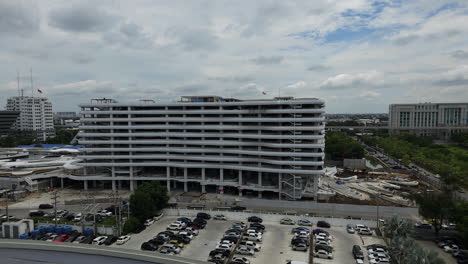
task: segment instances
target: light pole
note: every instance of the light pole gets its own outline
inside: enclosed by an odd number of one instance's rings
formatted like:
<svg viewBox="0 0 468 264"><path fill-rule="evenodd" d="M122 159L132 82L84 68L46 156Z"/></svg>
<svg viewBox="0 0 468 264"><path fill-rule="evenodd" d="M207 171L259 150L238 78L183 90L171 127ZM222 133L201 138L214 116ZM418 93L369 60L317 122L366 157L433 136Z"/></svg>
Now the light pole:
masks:
<svg viewBox="0 0 468 264"><path fill-rule="evenodd" d="M376 210L377 208L377 220L376 218L377 224L377 229L379 229L379 221L380 223L379 218L379 205L380 193L377 193L376 201L377 203Z"/></svg>

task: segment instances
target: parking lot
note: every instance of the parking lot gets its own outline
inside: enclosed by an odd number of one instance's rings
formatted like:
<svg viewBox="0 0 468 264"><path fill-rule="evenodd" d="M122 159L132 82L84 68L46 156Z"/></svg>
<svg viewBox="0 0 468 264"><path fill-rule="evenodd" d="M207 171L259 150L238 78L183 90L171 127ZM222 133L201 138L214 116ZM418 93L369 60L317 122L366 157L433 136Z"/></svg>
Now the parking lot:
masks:
<svg viewBox="0 0 468 264"><path fill-rule="evenodd" d="M288 260L303 261L308 264L309 252L293 251L290 244L292 238L291 229L298 225L281 225L275 222L262 222L265 226L266 230L263 236L263 241L257 244L261 245L261 250L253 256L242 256L249 259L252 264L269 263L284 263ZM334 248L333 254L334 258L330 260L315 258L314 263L322 263L351 264L355 263L351 250L353 245L360 245L363 250L366 257L365 263L369 263L367 257L365 246L373 243L383 244L383 241L375 236L361 236L357 234L348 234L345 227L334 226L326 230L332 235L333 239L332 245ZM231 227L233 223L238 221L230 220L216 220L210 219L206 226L190 243L186 245L179 255L183 257L204 261L208 261L209 252L214 249L222 237L224 232ZM122 247L132 249L140 249L142 243L151 239L161 231L165 231L167 226L172 222L176 220L176 216L165 216L140 233L132 235L132 239L123 245L112 245L112 247ZM243 222L247 222L246 218ZM317 228L314 224L313 228Z"/></svg>

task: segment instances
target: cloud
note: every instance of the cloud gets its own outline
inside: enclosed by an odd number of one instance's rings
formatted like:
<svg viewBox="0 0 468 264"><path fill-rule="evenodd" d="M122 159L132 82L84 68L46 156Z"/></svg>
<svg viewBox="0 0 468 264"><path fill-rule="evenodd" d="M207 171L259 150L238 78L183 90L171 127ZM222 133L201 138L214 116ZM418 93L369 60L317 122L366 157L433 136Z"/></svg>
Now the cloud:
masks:
<svg viewBox="0 0 468 264"><path fill-rule="evenodd" d="M29 1L22 1L0 0L0 34L11 34L23 36L27 36L39 30L40 18L34 10L37 8L35 2Z"/></svg>
<svg viewBox="0 0 468 264"><path fill-rule="evenodd" d="M205 28L198 28L176 27L170 27L165 33L165 37L175 40L175 45L180 47L186 51L196 51L207 50L212 51L218 48L218 38L209 30Z"/></svg>
<svg viewBox="0 0 468 264"><path fill-rule="evenodd" d="M52 11L49 16L49 25L65 31L78 32L99 32L106 31L113 27L119 19L118 16L113 15L103 9L97 7L79 6L73 6L69 7L59 8Z"/></svg>
<svg viewBox="0 0 468 264"><path fill-rule="evenodd" d="M305 88L307 86L306 82L302 81L298 81L300 82L297 82L287 86L287 88L294 89L298 89Z"/></svg>
<svg viewBox="0 0 468 264"><path fill-rule="evenodd" d="M88 64L94 62L95 60L94 58L87 54L81 53L82 52L78 52L73 54L70 56L71 61L77 64Z"/></svg>
<svg viewBox="0 0 468 264"><path fill-rule="evenodd" d="M381 96L381 94L379 92L371 90L366 90L359 93L359 96L360 98L373 99L377 97Z"/></svg>
<svg viewBox="0 0 468 264"><path fill-rule="evenodd" d="M139 49L145 49L150 48L154 45L150 35L144 32L142 27L136 24L131 22L121 24L118 30L114 31L107 32L103 37L104 40L113 45L118 44L125 47Z"/></svg>
<svg viewBox="0 0 468 264"><path fill-rule="evenodd" d="M460 59L468 59L468 52L467 52L463 50L457 50L450 53L450 54L453 58Z"/></svg>
<svg viewBox="0 0 468 264"><path fill-rule="evenodd" d="M320 89L343 89L354 88L362 86L379 86L383 85L383 74L379 72L375 71L371 71L367 72L352 74L340 74L329 78L324 81L319 85Z"/></svg>
<svg viewBox="0 0 468 264"><path fill-rule="evenodd" d="M265 56L259 56L250 60L257 65L268 65L279 64L282 62L283 58L282 56L269 56L271 57Z"/></svg>
<svg viewBox="0 0 468 264"><path fill-rule="evenodd" d="M434 80L433 84L437 86L457 86L468 85L468 65L461 65L461 66L441 74L442 75L435 80ZM463 88L468 90L466 87Z"/></svg>
<svg viewBox="0 0 468 264"><path fill-rule="evenodd" d="M329 70L331 67L323 65L312 65L307 68L308 71L313 71L320 72Z"/></svg>
<svg viewBox="0 0 468 264"><path fill-rule="evenodd" d="M264 87L261 86L255 83L249 83L240 87L234 91L232 92L232 96L237 97L244 97L253 98L263 96L263 92L266 92Z"/></svg>
<svg viewBox="0 0 468 264"><path fill-rule="evenodd" d="M108 81L84 80L82 81L53 85L50 87L45 88L42 90L48 94L71 96L73 95L94 94L100 94L104 93L109 95L107 96L111 98L111 94L120 92L118 91L120 90L114 87L113 86L111 81Z"/></svg>
<svg viewBox="0 0 468 264"><path fill-rule="evenodd" d="M224 76L208 77L208 80L215 81L223 82L242 83L254 81L256 79L252 76L246 75L239 75L237 76Z"/></svg>

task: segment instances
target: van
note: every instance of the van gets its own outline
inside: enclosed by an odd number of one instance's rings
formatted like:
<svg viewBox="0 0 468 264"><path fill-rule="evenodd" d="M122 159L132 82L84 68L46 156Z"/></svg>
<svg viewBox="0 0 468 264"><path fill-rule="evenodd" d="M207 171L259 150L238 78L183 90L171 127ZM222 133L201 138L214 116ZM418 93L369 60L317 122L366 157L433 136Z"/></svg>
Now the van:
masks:
<svg viewBox="0 0 468 264"><path fill-rule="evenodd" d="M182 225L179 223L170 223L172 224L168 225L167 230L171 230L178 231L182 229Z"/></svg>

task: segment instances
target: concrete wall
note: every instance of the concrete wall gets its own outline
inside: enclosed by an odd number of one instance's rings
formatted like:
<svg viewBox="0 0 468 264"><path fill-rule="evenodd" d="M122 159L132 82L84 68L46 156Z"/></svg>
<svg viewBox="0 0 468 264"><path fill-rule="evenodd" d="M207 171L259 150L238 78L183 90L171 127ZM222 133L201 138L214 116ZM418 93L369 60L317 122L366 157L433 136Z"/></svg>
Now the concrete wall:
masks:
<svg viewBox="0 0 468 264"><path fill-rule="evenodd" d="M323 220L329 222L333 226L345 226L348 224L363 224L368 226L372 228L376 227L376 220L364 219L360 220L352 219L335 218L319 217L312 217L300 215L291 215L268 213L257 213L237 212L214 210L203 210L181 209L164 209L164 214L170 216L180 216L195 217L198 212L203 212L207 213L211 215L222 214L226 216L230 220L246 221L248 217L255 215L261 218L267 222L278 222L279 224L280 219L287 217L295 221L302 219L307 219L313 222L314 224L318 221Z"/></svg>

